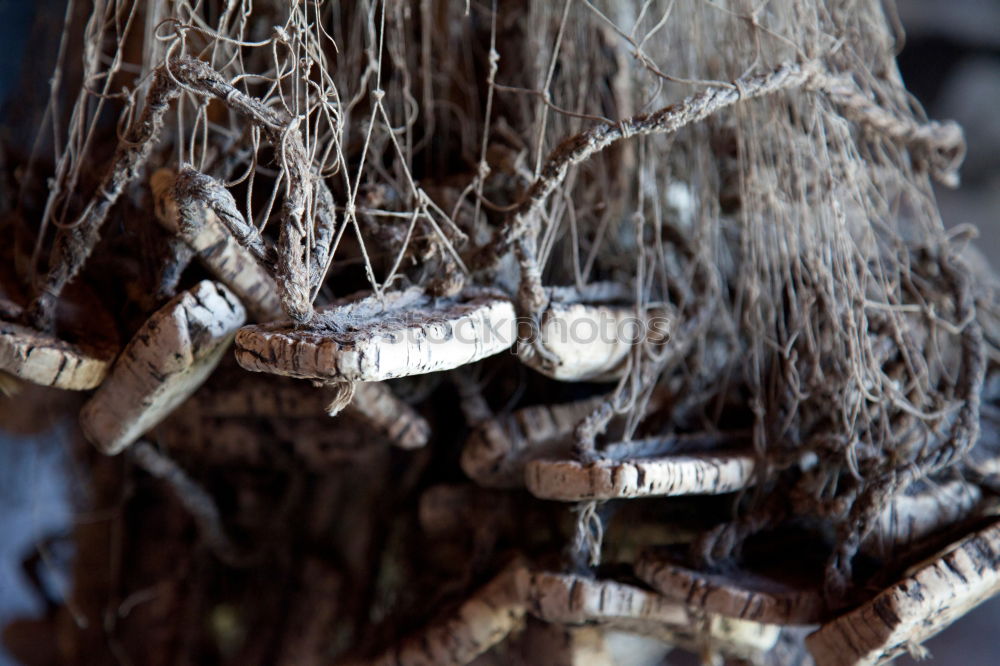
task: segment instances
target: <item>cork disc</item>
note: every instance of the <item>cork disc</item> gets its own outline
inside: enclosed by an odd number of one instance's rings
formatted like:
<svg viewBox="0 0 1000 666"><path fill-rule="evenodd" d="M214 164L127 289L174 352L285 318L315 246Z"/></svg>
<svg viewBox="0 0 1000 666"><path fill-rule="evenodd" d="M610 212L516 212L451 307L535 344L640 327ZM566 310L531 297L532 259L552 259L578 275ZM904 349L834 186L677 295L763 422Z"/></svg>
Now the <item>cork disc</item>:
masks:
<svg viewBox="0 0 1000 666"><path fill-rule="evenodd" d="M488 487L507 488L524 487L524 467L530 460L570 455L572 447L568 437L580 421L607 400L605 396L568 403L524 407L513 412L485 420L472 430L464 445L460 460L463 471L480 485Z"/></svg>
<svg viewBox="0 0 1000 666"><path fill-rule="evenodd" d="M13 287L13 281L0 276L0 370L35 384L69 390L86 390L94 388L102 382L119 348L115 323L90 290L79 284L70 285L65 291L57 307L56 320L57 336L16 323L22 312L22 304L28 300Z"/></svg>
<svg viewBox="0 0 1000 666"><path fill-rule="evenodd" d="M591 622L609 622L625 620L646 620L669 625L683 626L689 623L690 617L683 605L652 592L633 586L613 581L594 580L576 575L547 572L531 572L528 587L528 611L543 621L571 624L581 624Z"/></svg>
<svg viewBox="0 0 1000 666"><path fill-rule="evenodd" d="M763 623L784 625L811 624L822 621L828 613L819 587L810 586L790 577L783 580L757 572L740 569L724 574L709 573L691 569L679 564L677 559L661 551L645 551L635 564L635 572L642 580L665 596L701 610L726 617Z"/></svg>
<svg viewBox="0 0 1000 666"><path fill-rule="evenodd" d="M525 482L529 491L538 498L566 501L576 501L655 496L722 494L746 488L754 482L754 456L742 453L680 455L619 461L603 460L587 463L571 460L535 460L528 463L525 472Z"/></svg>
<svg viewBox="0 0 1000 666"><path fill-rule="evenodd" d="M912 572L861 606L827 623L808 637L806 642L817 666L849 666L872 665L887 662L933 636L979 604L1000 592L1000 522L972 534L916 567Z"/></svg>
<svg viewBox="0 0 1000 666"><path fill-rule="evenodd" d="M115 364L107 379L81 411L81 426L88 439L107 454L118 453L160 422L193 393L205 380L218 363L238 328L245 321L246 313L238 299L221 283L205 280L189 290L181 293L152 315L137 332Z"/></svg>
<svg viewBox="0 0 1000 666"><path fill-rule="evenodd" d="M568 625L604 625L647 631L652 628L662 637L674 644L691 646L707 642L724 653L748 657L753 661L776 643L780 631L778 626L739 620L728 620L709 614L696 615L683 603L635 586L609 580L596 580L577 575L530 571L527 586L527 609L530 614L547 622Z"/></svg>
<svg viewBox="0 0 1000 666"><path fill-rule="evenodd" d="M643 341L663 344L669 339L671 323L664 310L654 309L638 315L635 307L630 304L633 295L620 285L612 283L595 283L582 288L553 287L547 289L551 301L541 318L538 329L518 343L517 356L527 366L556 380L571 382L581 381L604 382L617 381L626 371L629 352L634 345Z"/></svg>
<svg viewBox="0 0 1000 666"><path fill-rule="evenodd" d="M519 342L517 354L519 359L529 367L551 378L562 381L587 381L608 382L618 380L624 372L631 343L626 336L619 336L618 329L623 328L635 320L634 310L626 307L598 306L583 304L552 304L545 314L539 332L539 342L545 349L549 358L542 357L529 342Z"/></svg>
<svg viewBox="0 0 1000 666"><path fill-rule="evenodd" d="M356 382L375 381L452 369L504 351L513 344L517 332L513 304L501 295L487 290L468 289L449 301L437 302L417 288L404 291L385 295L381 302L373 296L321 308L308 326L297 328L287 321L243 327L236 336L236 358L240 365L249 371L266 372L300 378Z"/></svg>

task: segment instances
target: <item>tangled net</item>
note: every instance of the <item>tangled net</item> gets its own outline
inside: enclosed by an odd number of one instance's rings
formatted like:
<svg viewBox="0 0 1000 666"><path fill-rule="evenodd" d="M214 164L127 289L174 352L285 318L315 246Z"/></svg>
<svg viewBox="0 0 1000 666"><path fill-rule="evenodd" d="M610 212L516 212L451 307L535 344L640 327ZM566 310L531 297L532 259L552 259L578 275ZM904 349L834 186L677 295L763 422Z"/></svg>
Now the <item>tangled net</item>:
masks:
<svg viewBox="0 0 1000 666"><path fill-rule="evenodd" d="M328 327L316 308L365 287L377 298L416 285L437 299L448 299L470 284L509 293L520 315L541 325L554 303L604 290L639 318L666 311L674 323L670 342L648 339L632 346L609 394L575 422L570 456L583 463L672 453L680 437L702 437L708 448L751 447L757 485L736 499L730 518L701 529L690 545L690 561L703 570L725 571L754 537L795 523L831 536L824 581L831 608L857 597L865 580L854 571L856 556L890 500L922 481L957 478L979 436L984 377L997 356L992 283L967 265L967 234L943 227L930 180L954 187L965 146L958 126L928 120L902 84L894 59L902 34L881 2L833 0L773 2L686 0L519 2L158 1L70 0L43 126L22 183L17 216L5 223L19 280L33 294L20 323L52 333L57 302L68 282L125 253L114 227L138 228L157 260L129 270L136 287L108 298L145 313L175 294L193 254L184 242L149 223L154 205L171 196L183 222L209 209L270 274L283 311L297 327ZM590 572L601 561L607 511L590 500L581 504L567 566ZM470 421L494 411L482 395L514 392L458 370L457 380ZM146 179L165 168L171 177L151 190ZM138 456L167 467L146 444ZM536 340L530 351L545 360L552 353ZM52 166L44 200L37 181ZM205 533L221 519L209 508Z"/></svg>

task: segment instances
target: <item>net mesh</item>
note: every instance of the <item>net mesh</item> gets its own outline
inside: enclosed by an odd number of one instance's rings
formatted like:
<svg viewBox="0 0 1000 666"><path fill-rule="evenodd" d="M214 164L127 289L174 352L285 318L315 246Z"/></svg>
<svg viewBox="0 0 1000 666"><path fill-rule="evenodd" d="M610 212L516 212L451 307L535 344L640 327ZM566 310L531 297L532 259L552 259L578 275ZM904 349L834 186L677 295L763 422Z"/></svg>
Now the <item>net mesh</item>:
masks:
<svg viewBox="0 0 1000 666"><path fill-rule="evenodd" d="M764 481L735 519L701 536L694 551L704 566L732 557L746 537L799 515L827 522L838 536L827 574L832 594L849 585L852 559L886 499L914 481L955 465L978 439L979 399L987 358L972 275L960 255L966 239L945 229L936 208L930 179L954 185L964 146L957 127L928 121L899 78L893 58L902 38L893 13L876 0L687 0L516 2L395 2L71 0L36 162L53 165L49 197L33 234L36 298L27 316L45 328L62 287L81 269L119 198L142 198L143 174L165 166L187 175L178 197L214 207L233 233L274 269L285 312L306 326L315 306L345 293L350 271L361 271L374 294L415 284L445 296L470 283L501 286L516 295L521 315L540 318L556 285L584 290L604 281L622 285L638 315L667 307L678 321L670 345L638 344L629 352L628 369L608 401L578 426L576 454L587 461L602 457L609 420L624 415L626 440L641 429L650 397L659 387L676 396L660 433L751 429ZM601 523L590 506L583 530L599 535ZM82 15L88 17L81 41L70 31Z"/></svg>

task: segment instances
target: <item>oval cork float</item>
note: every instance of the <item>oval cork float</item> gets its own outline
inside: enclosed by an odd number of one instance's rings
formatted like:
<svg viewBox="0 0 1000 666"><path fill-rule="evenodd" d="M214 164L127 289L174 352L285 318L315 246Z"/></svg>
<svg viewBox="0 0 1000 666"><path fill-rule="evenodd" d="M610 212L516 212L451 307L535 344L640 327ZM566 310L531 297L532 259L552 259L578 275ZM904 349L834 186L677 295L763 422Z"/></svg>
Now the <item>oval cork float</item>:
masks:
<svg viewBox="0 0 1000 666"><path fill-rule="evenodd" d="M575 402L551 405L538 405L521 408L511 413L488 419L478 425L467 438L460 460L463 472L484 487L508 488L522 487L524 483L524 467L530 460L570 453L572 446L568 439L579 422L608 399L604 395Z"/></svg>
<svg viewBox="0 0 1000 666"><path fill-rule="evenodd" d="M544 621L565 625L601 625L651 629L655 627L659 634L674 644L690 646L708 642L722 653L757 657L775 645L780 631L779 627L763 623L737 620L729 621L714 615L693 613L685 604L645 589L616 581L590 579L578 575L531 571L527 585L527 612Z"/></svg>
<svg viewBox="0 0 1000 666"><path fill-rule="evenodd" d="M215 368L239 327L245 322L246 312L236 297L223 284L206 280L174 298L151 316L130 341L105 381L81 412L81 425L88 439L106 454L117 454L159 423L198 388Z"/></svg>
<svg viewBox="0 0 1000 666"><path fill-rule="evenodd" d="M953 544L942 552L917 566L906 576L857 608L827 623L807 638L806 642L817 666L858 666L884 663L916 647L986 600L1000 592L1000 523L993 524Z"/></svg>
<svg viewBox="0 0 1000 666"><path fill-rule="evenodd" d="M68 390L87 390L95 388L103 381L119 349L115 323L93 295L81 285L72 285L66 289L57 309L56 317L58 336L17 323L23 308L13 299L14 295L0 284L0 370L26 381L45 386Z"/></svg>
<svg viewBox="0 0 1000 666"><path fill-rule="evenodd" d="M600 460L590 463L568 460L535 460L528 463L525 472L526 487L534 496L544 499L575 501L657 496L721 494L744 489L754 482L754 460L751 455L742 453L717 453L667 456L656 458L642 458L622 461Z"/></svg>
<svg viewBox="0 0 1000 666"><path fill-rule="evenodd" d="M375 381L452 369L504 351L513 344L516 332L514 307L508 299L490 290L467 289L453 299L437 303L417 287L385 296L381 301L373 296L320 309L309 325L297 328L287 321L244 327L236 336L236 359L247 370L310 379L353 382Z"/></svg>
<svg viewBox="0 0 1000 666"><path fill-rule="evenodd" d="M743 570L735 571L728 575L714 574L690 569L661 554L648 551L641 555L635 566L636 575L666 597L677 600L702 611L727 617L769 624L788 625L819 623L828 615L822 592L818 587L809 587Z"/></svg>
<svg viewBox="0 0 1000 666"><path fill-rule="evenodd" d="M626 370L629 352L635 344L647 339L662 344L670 338L670 322L662 310L654 310L638 315L635 306L622 304L623 289L613 284L597 283L581 291L570 288L548 288L552 300L542 316L537 330L519 342L517 352L519 359L529 367L556 380L572 382L580 381L609 382L618 380Z"/></svg>

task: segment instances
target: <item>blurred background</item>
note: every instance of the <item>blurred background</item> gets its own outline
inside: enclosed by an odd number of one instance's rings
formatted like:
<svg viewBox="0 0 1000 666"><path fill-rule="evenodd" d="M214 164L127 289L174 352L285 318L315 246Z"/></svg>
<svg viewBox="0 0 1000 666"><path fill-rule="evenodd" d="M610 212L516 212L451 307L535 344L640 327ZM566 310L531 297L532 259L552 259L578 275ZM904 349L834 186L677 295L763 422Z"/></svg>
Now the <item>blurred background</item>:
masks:
<svg viewBox="0 0 1000 666"><path fill-rule="evenodd" d="M995 268L1000 264L1000 21L1000 0L902 0L897 10L907 37L898 62L909 89L924 104L931 119L956 119L965 129L969 150L962 173L962 186L956 190L938 189L939 203L947 225L972 224L981 232L977 244ZM97 518L75 514L73 498L82 487L66 453L74 424L59 416L60 395L56 391L28 388L39 408L52 410L43 421L48 428L41 433L10 409L0 387L0 628L15 618L43 614L46 603L62 597L69 585L66 575L72 554L67 547L71 522ZM20 94L26 81L44 82L51 76L66 0L0 0L0 146L30 144L44 99L24 99ZM936 664L943 666L1000 663L1000 597L984 605L926 644ZM698 664L695 656L676 653L668 655L666 664ZM0 666L15 663L0 645ZM0 191L0 210L7 209L9 193ZM13 636L7 631L6 640L31 640L31 636ZM0 169L7 161L0 149ZM914 663L905 657L899 663Z"/></svg>

